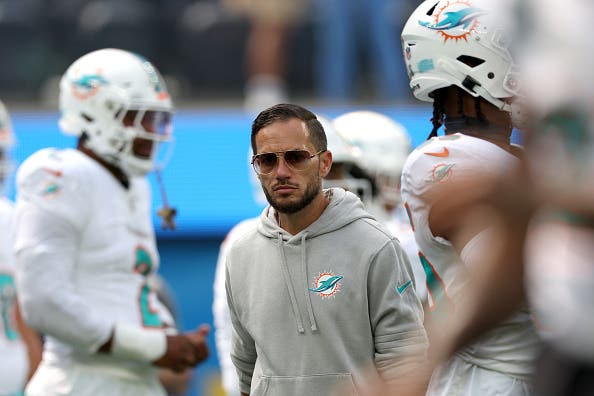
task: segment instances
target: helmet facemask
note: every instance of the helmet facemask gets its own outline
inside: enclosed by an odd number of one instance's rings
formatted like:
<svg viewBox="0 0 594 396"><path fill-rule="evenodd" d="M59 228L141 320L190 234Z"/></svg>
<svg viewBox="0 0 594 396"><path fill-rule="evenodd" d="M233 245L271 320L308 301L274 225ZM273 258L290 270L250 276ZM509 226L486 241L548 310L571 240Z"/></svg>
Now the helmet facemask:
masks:
<svg viewBox="0 0 594 396"><path fill-rule="evenodd" d="M124 131L128 138L124 150L122 168L133 174L145 174L154 169L162 169L169 158L172 144L163 145L163 144L172 142L171 133L172 126L171 121L171 114L167 112L150 110L128 110L123 116L119 115Z"/></svg>

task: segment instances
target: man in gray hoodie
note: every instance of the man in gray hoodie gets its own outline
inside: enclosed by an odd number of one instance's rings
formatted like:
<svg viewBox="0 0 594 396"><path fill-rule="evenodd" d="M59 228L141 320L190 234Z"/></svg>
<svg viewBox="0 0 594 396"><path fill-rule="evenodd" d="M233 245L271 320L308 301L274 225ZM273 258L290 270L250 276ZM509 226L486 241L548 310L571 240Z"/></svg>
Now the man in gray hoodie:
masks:
<svg viewBox="0 0 594 396"><path fill-rule="evenodd" d="M330 169L332 161L323 128L313 113L297 105L280 104L260 112L252 126L251 144L255 154L252 162L270 206L265 208L255 229L233 244L227 259L226 290L233 326L232 359L237 369L242 395L329 395L339 387L347 394L356 394L370 382L379 378L391 383L411 371L424 359L427 344L422 307L414 291L414 281L410 264L397 240L365 210L358 196L339 188L322 190L322 179Z"/></svg>

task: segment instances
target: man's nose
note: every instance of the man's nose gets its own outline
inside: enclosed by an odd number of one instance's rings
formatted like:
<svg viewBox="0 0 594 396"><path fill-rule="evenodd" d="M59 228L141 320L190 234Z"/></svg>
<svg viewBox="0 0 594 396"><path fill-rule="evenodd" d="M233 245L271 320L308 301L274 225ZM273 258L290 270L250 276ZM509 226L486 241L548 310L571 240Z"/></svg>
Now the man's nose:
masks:
<svg viewBox="0 0 594 396"><path fill-rule="evenodd" d="M276 172L277 170L277 176L282 177L289 176L291 172L291 170L287 164L284 158L284 156L280 156L279 155Z"/></svg>

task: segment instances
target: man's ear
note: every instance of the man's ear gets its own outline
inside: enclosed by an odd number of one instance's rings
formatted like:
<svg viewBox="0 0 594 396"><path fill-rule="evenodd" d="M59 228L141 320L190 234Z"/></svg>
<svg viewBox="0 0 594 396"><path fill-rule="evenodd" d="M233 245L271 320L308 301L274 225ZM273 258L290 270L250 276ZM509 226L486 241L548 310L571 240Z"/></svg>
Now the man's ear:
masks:
<svg viewBox="0 0 594 396"><path fill-rule="evenodd" d="M320 163L320 175L323 179L324 178L328 175L332 166L332 153L328 150L327 150L319 155Z"/></svg>

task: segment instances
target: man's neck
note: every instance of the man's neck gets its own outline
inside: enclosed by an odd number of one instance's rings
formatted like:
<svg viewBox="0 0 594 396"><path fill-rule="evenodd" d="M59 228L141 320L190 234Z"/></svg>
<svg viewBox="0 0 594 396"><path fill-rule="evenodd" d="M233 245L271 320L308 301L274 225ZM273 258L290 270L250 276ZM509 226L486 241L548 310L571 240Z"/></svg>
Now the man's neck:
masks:
<svg viewBox="0 0 594 396"><path fill-rule="evenodd" d="M120 184L126 189L128 189L130 185L130 180L126 173L118 167L104 160L92 150L91 150L81 143L78 143L77 149L100 164L102 166L117 179Z"/></svg>
<svg viewBox="0 0 594 396"><path fill-rule="evenodd" d="M480 102L478 106L475 98L455 87L451 87L448 92L445 107L445 118L444 123L446 134L459 133L489 141L505 150L509 151L512 128L510 114L499 109L490 103L483 99L479 99Z"/></svg>
<svg viewBox="0 0 594 396"><path fill-rule="evenodd" d="M447 134L460 133L487 141L496 145L508 151L510 144L511 132L511 128L509 125L505 125L498 123L480 124L478 120L472 120L467 124L456 118L453 122L446 117L445 124L445 133Z"/></svg>

